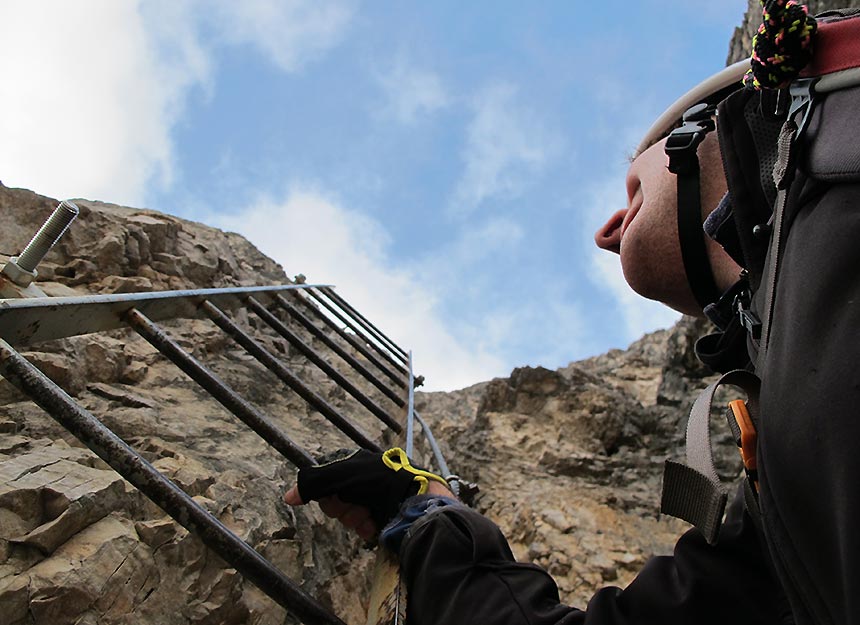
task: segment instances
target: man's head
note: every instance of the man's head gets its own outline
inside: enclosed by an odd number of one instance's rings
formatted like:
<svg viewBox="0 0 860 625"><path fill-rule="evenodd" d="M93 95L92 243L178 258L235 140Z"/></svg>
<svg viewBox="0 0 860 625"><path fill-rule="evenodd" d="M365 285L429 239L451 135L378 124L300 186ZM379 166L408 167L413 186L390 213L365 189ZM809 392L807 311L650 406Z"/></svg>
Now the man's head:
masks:
<svg viewBox="0 0 860 625"><path fill-rule="evenodd" d="M658 300L683 313L701 315L703 309L697 302L689 285L682 258L678 230L678 208L677 177L667 169L669 159L665 153L666 136L676 124L686 109L723 91L743 76L743 63L727 69L692 90L675 103L652 127L639 147L629 169L626 181L627 207L616 212L594 236L598 247L620 254L625 279L636 292L650 299ZM727 190L716 133L709 133L698 148L700 172L702 222L716 207ZM693 236L702 236L717 287L724 291L737 280L740 269L718 244L701 232Z"/></svg>

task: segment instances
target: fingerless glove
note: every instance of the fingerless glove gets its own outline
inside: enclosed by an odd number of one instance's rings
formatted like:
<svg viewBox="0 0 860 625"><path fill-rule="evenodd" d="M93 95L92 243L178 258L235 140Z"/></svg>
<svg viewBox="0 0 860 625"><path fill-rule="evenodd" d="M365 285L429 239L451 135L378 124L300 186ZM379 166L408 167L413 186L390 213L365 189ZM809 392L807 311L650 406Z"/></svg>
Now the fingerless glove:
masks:
<svg viewBox="0 0 860 625"><path fill-rule="evenodd" d="M373 520L380 529L397 514L401 503L410 496L426 493L430 479L448 485L442 477L412 466L405 452L399 448L393 448L380 454L365 450L346 451L336 452L336 458L316 466L303 468L299 471L297 483L300 496L305 502L335 495L345 502L368 507Z"/></svg>

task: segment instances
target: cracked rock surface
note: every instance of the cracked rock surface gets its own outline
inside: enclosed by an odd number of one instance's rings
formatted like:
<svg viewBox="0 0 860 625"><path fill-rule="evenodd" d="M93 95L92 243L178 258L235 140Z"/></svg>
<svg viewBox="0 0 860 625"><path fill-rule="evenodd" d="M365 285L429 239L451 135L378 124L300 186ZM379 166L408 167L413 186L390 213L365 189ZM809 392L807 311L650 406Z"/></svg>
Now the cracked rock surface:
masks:
<svg viewBox="0 0 860 625"><path fill-rule="evenodd" d="M0 621L3 625L118 624L278 624L292 622L284 610L228 566L7 382L0 378ZM294 482L295 468L140 337L127 329L17 347L26 358L221 522L348 623L364 622L373 554L313 506L291 509L280 501L285 488ZM274 284L288 282L283 270L241 237L151 211L80 200L81 217L39 268L38 286L51 296ZM160 324L168 334L311 454L354 445L208 320L179 320ZM384 439L384 425L252 315L239 311L231 317L287 365L301 379L375 440ZM0 187L0 221L6 247L20 249L57 203L28 191ZM373 387L355 382L383 408L399 416L394 404ZM295 326L291 328L322 352L322 347Z"/></svg>

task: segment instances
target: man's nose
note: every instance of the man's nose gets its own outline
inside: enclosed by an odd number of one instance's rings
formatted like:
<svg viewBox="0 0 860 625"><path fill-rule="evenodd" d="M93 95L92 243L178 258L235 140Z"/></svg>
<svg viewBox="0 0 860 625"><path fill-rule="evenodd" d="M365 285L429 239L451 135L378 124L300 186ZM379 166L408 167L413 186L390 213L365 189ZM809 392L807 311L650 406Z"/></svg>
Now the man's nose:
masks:
<svg viewBox="0 0 860 625"><path fill-rule="evenodd" d="M594 238L597 246L602 249L617 253L620 253L621 235L621 227L628 209L622 209L613 214L604 226L597 230Z"/></svg>

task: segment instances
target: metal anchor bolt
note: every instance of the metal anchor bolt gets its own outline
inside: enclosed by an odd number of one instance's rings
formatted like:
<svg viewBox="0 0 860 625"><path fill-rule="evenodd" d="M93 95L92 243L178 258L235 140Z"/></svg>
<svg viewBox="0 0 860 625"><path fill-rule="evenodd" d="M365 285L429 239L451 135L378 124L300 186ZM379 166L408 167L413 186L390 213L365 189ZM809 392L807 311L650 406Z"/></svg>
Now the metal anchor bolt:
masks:
<svg viewBox="0 0 860 625"><path fill-rule="evenodd" d="M15 283L24 287L28 286L37 276L36 267L64 233L79 213L79 209L72 201L64 200L58 206L40 229L27 245L18 257L12 257L2 271L7 276Z"/></svg>

